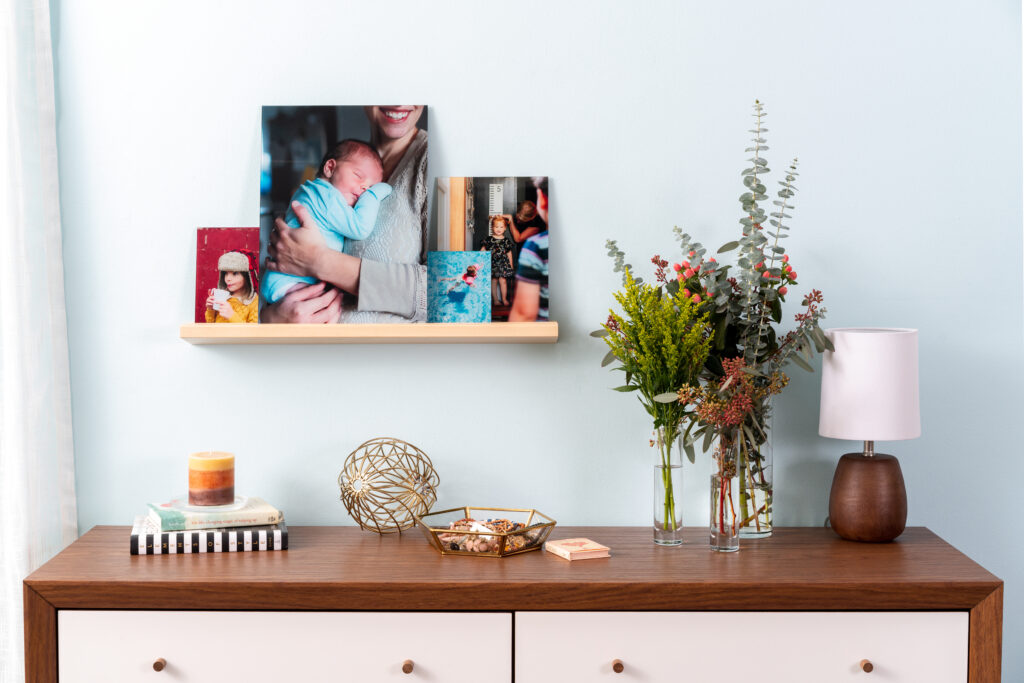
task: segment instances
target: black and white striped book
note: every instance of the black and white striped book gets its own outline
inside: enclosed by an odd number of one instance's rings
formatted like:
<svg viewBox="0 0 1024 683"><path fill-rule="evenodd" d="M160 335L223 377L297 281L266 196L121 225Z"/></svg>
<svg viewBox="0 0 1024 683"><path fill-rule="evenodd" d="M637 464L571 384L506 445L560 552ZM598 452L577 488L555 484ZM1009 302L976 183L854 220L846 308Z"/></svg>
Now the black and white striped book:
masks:
<svg viewBox="0 0 1024 683"><path fill-rule="evenodd" d="M288 532L284 521L273 525L182 531L161 531L149 516L137 516L133 524L130 540L130 555L194 554L283 550L288 549Z"/></svg>

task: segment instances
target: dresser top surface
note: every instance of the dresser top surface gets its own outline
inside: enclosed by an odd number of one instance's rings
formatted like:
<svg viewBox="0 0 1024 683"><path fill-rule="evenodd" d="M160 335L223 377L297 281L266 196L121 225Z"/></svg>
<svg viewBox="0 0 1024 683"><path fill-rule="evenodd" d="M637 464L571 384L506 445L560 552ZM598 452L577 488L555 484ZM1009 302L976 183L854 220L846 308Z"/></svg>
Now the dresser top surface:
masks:
<svg viewBox="0 0 1024 683"><path fill-rule="evenodd" d="M58 608L315 609L969 609L1002 584L999 579L925 528L909 528L895 543L865 544L843 541L825 528L779 528L770 539L742 539L740 552L725 554L709 551L706 529L687 529L684 546L672 548L654 546L649 527L556 527L551 539L585 536L611 547L612 557L569 562L542 550L504 558L441 556L417 530L382 536L353 527L289 527L289 550L272 552L135 556L129 555L129 527L95 527L26 579L26 584Z"/></svg>

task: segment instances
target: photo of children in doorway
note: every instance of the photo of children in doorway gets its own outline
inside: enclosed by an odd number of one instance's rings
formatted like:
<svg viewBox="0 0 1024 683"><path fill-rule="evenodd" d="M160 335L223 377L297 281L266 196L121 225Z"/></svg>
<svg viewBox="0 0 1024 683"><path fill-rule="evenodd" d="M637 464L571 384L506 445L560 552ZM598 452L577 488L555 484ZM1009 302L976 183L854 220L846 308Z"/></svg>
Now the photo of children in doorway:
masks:
<svg viewBox="0 0 1024 683"><path fill-rule="evenodd" d="M461 322L484 323L491 321L491 261L485 253L464 251L453 252L428 252L427 265L428 274L427 293L428 322L451 323Z"/></svg>
<svg viewBox="0 0 1024 683"><path fill-rule="evenodd" d="M489 253L491 266L491 299L492 321L548 320L547 251L548 219L548 178L543 176L530 177L459 177L439 178L437 182L437 203L438 249L442 251L476 251ZM524 292L517 311L516 294L521 288ZM527 263L520 274L525 249Z"/></svg>
<svg viewBox="0 0 1024 683"><path fill-rule="evenodd" d="M202 323L257 323L259 302L259 228L200 228L197 232L196 282L195 299L195 321Z"/></svg>

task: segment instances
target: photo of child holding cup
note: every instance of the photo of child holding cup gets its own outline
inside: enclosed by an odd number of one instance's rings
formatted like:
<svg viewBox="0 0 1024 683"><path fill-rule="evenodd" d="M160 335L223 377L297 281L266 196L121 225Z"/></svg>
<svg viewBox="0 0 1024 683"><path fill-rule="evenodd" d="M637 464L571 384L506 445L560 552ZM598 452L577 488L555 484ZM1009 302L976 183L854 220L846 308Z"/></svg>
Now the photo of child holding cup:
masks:
<svg viewBox="0 0 1024 683"><path fill-rule="evenodd" d="M217 263L219 275L217 288L210 289L206 301L205 320L209 323L257 323L259 318L258 273L258 262L256 254L250 251L229 251L220 256Z"/></svg>

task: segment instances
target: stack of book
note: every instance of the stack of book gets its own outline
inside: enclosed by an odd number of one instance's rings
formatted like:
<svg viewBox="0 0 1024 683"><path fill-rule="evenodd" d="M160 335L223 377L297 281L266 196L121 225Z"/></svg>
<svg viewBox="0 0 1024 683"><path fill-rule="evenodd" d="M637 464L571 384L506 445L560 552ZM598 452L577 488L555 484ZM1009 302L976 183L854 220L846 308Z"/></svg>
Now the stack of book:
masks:
<svg viewBox="0 0 1024 683"><path fill-rule="evenodd" d="M161 504L151 504L148 515L136 517L131 533L130 550L132 555L182 554L284 550L288 548L288 533L282 512L259 498L251 497L232 505L201 507L187 505L187 500L175 500Z"/></svg>

